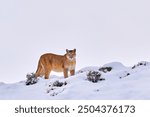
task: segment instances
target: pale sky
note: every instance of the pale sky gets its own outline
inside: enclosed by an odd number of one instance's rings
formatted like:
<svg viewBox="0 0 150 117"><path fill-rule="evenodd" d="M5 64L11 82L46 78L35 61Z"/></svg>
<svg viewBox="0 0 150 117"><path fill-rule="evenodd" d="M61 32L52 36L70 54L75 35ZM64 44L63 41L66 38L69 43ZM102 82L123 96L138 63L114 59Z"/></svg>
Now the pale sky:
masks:
<svg viewBox="0 0 150 117"><path fill-rule="evenodd" d="M26 74L29 72L35 72L36 70L38 61L41 54L47 53L47 52L59 54L65 54L65 49L77 49L77 65L76 69L78 70L84 67L91 66L101 66L107 63L112 62L120 62L127 66L131 66L135 64L140 61L150 61L150 15L150 1L148 0L0 0L0 82L4 82L9 83L23 81L21 80L26 80ZM61 72L60 75L64 75Z"/></svg>

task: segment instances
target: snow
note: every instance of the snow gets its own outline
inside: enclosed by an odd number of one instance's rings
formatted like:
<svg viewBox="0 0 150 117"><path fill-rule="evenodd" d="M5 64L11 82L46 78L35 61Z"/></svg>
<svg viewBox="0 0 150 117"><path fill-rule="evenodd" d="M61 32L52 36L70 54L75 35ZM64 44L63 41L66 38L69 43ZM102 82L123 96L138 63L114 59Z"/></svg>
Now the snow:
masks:
<svg viewBox="0 0 150 117"><path fill-rule="evenodd" d="M123 63L115 62L106 64L101 67L93 66L82 68L81 70L77 71L75 75L65 79L63 77L57 76L50 76L49 80L42 79L44 78L39 78L37 83L32 85L25 85L25 81L23 81L11 84L6 84L2 82L0 82L0 99L5 100L33 100L37 99L42 100L75 100L149 100L150 98L149 91L150 93L150 63L148 62L143 61L131 67L127 67L122 64ZM97 71L101 73L101 78L103 78L106 80L99 81L95 83L91 82L87 80L87 73L90 71ZM103 67L111 67L112 69L111 71L103 72L98 70L101 68L105 68ZM54 83L56 83L56 81L62 83L62 86L54 86Z"/></svg>

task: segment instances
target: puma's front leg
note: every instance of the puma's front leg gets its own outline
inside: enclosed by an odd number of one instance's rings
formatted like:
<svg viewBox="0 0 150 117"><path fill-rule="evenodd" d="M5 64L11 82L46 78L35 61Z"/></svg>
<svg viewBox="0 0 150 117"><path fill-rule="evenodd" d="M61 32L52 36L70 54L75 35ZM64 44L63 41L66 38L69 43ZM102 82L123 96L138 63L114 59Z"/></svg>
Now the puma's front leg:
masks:
<svg viewBox="0 0 150 117"><path fill-rule="evenodd" d="M63 72L64 74L64 78L67 78L68 76L68 69L64 68Z"/></svg>
<svg viewBox="0 0 150 117"><path fill-rule="evenodd" d="M71 76L75 74L75 70L70 70L70 72Z"/></svg>

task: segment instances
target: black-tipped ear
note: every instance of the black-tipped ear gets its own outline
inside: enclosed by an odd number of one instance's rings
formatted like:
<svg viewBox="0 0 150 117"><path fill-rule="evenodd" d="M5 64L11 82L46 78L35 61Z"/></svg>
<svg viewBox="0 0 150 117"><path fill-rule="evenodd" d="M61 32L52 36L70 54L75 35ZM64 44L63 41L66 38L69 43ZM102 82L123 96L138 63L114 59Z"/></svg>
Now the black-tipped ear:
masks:
<svg viewBox="0 0 150 117"><path fill-rule="evenodd" d="M68 53L68 49L66 49L67 54Z"/></svg>
<svg viewBox="0 0 150 117"><path fill-rule="evenodd" d="M74 49L74 52L76 52L76 49Z"/></svg>

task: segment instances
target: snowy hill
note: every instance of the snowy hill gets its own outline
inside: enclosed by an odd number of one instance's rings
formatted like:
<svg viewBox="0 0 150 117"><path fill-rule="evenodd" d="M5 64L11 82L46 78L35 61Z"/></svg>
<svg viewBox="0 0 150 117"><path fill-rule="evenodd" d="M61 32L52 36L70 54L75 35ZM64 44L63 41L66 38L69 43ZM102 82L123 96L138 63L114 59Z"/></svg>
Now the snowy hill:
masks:
<svg viewBox="0 0 150 117"><path fill-rule="evenodd" d="M87 67L80 70L75 73L77 74L66 79L62 77L54 76L49 76L51 77L47 80L40 78L39 79L37 83L32 85L25 85L25 81L17 82L19 83L10 84L0 83L0 99L14 99L12 100L19 99L51 99L49 100L60 99L64 100L81 99L89 100L94 99L94 100L107 99L116 99L114 100L121 99L129 100L134 99L143 99L145 100L150 99L150 63L148 62L140 62L137 64L131 67L126 67L120 63L116 62L114 62L105 65L101 67ZM92 80L89 80L90 73L98 73L98 78L96 82L92 82ZM93 76L93 78L97 78L95 77Z"/></svg>

